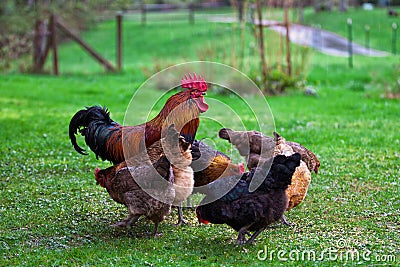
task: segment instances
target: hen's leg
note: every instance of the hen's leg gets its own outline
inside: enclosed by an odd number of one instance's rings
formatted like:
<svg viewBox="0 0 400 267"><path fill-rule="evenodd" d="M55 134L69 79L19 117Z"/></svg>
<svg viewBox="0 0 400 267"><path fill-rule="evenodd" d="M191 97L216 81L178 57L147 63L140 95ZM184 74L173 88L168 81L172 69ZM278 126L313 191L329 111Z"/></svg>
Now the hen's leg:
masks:
<svg viewBox="0 0 400 267"><path fill-rule="evenodd" d="M133 223L134 225L140 217L141 215L134 214L136 215L131 215L129 220L128 220L126 224L126 228L130 229Z"/></svg>
<svg viewBox="0 0 400 267"><path fill-rule="evenodd" d="M266 229L266 227L264 227L260 229L253 234L246 242L246 244L252 244L256 238L260 233Z"/></svg>
<svg viewBox="0 0 400 267"><path fill-rule="evenodd" d="M156 237L161 235L162 234L158 232L158 229L159 223L157 223L159 222L155 223L154 227L153 236Z"/></svg>
<svg viewBox="0 0 400 267"><path fill-rule="evenodd" d="M282 219L281 217L282 221L282 223L288 226L292 226L291 225L286 219L285 215L282 215Z"/></svg>
<svg viewBox="0 0 400 267"><path fill-rule="evenodd" d="M255 223L251 223L251 224L245 226L241 228L238 232L238 236L235 242L235 246L241 245L245 243L246 243L246 234L248 234L248 228L252 226Z"/></svg>
<svg viewBox="0 0 400 267"><path fill-rule="evenodd" d="M180 226L184 224L187 224L187 222L183 217L182 207L180 203L178 207L177 205L178 211L178 223L177 221L176 226Z"/></svg>
<svg viewBox="0 0 400 267"><path fill-rule="evenodd" d="M132 224L133 224L139 219L140 215L138 215L130 214L128 217L121 221L111 225L112 227L121 228L126 228L130 229Z"/></svg>

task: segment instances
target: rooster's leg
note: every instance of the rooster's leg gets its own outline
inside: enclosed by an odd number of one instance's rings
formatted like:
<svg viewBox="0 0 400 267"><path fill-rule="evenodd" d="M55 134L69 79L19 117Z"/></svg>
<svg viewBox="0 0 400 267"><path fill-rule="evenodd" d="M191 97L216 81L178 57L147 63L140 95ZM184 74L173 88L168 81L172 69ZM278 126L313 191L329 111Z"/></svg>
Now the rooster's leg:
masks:
<svg viewBox="0 0 400 267"><path fill-rule="evenodd" d="M251 224L245 226L241 228L238 232L238 236L235 242L235 246L241 245L245 243L246 243L246 234L248 234L248 228L249 228L255 223L251 223Z"/></svg>
<svg viewBox="0 0 400 267"><path fill-rule="evenodd" d="M264 227L260 229L253 234L246 242L246 244L252 244L256 238L260 233L266 229L266 227Z"/></svg>
<svg viewBox="0 0 400 267"><path fill-rule="evenodd" d="M285 215L282 215L282 219L281 217L282 221L282 223L288 226L292 226L291 225L286 219Z"/></svg>
<svg viewBox="0 0 400 267"><path fill-rule="evenodd" d="M176 226L180 226L184 224L187 224L187 222L185 219L184 221L182 209L181 203L177 208L178 208L178 221L176 225Z"/></svg>

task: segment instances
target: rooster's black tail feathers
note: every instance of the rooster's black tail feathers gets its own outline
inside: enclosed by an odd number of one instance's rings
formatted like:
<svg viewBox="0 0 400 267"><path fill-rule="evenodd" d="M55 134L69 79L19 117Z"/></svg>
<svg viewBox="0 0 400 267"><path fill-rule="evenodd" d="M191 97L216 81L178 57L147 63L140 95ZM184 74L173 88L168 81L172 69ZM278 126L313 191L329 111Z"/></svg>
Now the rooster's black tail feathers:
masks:
<svg viewBox="0 0 400 267"><path fill-rule="evenodd" d="M85 136L85 142L96 155L103 158L102 151L109 135L113 132L110 128L119 125L110 118L110 114L108 110L104 107L98 106L92 106L85 109L79 110L72 118L69 125L69 136L72 144L75 150L79 153L83 155L87 155L84 149L77 144L75 135L79 133L83 136Z"/></svg>

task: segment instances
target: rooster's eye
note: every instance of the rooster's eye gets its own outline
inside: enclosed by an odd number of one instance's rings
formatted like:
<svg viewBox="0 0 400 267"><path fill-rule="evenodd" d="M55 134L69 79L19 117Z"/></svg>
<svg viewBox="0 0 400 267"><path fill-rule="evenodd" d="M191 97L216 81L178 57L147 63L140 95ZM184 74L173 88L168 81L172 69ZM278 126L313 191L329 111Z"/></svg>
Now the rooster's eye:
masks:
<svg viewBox="0 0 400 267"><path fill-rule="evenodd" d="M190 93L193 95L197 95L198 94L198 90L194 89L196 90L194 90Z"/></svg>

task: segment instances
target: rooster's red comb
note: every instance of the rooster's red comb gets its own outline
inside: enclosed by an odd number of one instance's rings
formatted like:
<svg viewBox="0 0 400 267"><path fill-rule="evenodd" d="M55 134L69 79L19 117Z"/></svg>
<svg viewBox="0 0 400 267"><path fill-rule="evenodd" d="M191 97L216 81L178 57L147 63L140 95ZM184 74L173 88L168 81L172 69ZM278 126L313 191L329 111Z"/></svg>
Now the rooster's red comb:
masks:
<svg viewBox="0 0 400 267"><path fill-rule="evenodd" d="M184 88L192 89L196 89L202 92L204 92L208 90L207 84L204 79L200 76L197 76L194 72L193 75L189 73L185 75L185 76L181 81L181 87Z"/></svg>

